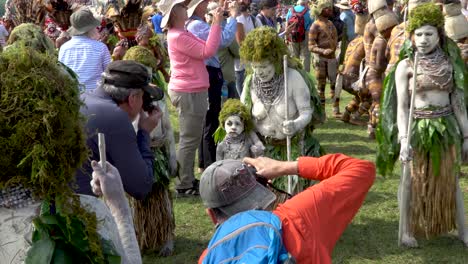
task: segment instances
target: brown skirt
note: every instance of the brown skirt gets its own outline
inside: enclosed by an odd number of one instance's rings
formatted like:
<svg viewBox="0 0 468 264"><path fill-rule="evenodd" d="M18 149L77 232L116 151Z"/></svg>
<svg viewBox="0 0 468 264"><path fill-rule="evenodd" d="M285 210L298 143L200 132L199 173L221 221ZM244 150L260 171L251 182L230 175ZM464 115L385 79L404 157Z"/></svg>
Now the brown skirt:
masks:
<svg viewBox="0 0 468 264"><path fill-rule="evenodd" d="M169 190L164 187L160 184L154 183L152 189L152 190L145 199L140 201L130 198L134 214L134 225L140 250L145 251L159 251L164 244L169 240L173 240L174 238L175 222L171 195Z"/></svg>
<svg viewBox="0 0 468 264"><path fill-rule="evenodd" d="M411 190L410 213L410 230L415 236L428 238L450 232L456 228L456 179L458 171L456 164L457 156L455 145L451 145L447 149L446 153L442 153L441 158L440 171L438 175L435 175L432 160L428 153L423 154L415 151L411 169L411 177L412 183Z"/></svg>

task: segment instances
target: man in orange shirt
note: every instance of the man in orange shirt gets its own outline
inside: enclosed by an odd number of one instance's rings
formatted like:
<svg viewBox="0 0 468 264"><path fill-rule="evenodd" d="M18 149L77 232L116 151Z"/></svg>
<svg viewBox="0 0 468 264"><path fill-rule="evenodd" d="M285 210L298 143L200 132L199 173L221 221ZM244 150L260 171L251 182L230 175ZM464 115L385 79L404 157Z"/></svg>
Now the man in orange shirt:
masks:
<svg viewBox="0 0 468 264"><path fill-rule="evenodd" d="M330 154L318 158L312 157L302 157L293 162L278 161L263 157L255 159L245 158L243 162L257 169L257 174L269 180L285 175L292 175L296 174L303 178L321 181L278 206L271 213L281 221L282 241L286 249L298 263L331 263L331 254L337 241L361 206L369 189L372 185L375 178L375 166L370 162L349 157L342 154ZM236 214L250 210L268 210L275 201L275 195L261 184L255 180L255 176L250 173L243 173L241 161L225 160L214 163L203 173L200 184L200 194L208 214L214 223L222 228L223 224ZM211 263L206 258L209 251L205 250L200 258L199 263Z"/></svg>

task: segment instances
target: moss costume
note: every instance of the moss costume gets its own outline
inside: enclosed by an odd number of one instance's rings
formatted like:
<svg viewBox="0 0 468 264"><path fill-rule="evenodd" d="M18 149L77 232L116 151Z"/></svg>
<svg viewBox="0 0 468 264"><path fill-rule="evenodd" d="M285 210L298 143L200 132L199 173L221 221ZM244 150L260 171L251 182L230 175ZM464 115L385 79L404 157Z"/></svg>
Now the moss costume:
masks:
<svg viewBox="0 0 468 264"><path fill-rule="evenodd" d="M72 259L78 263L120 263L120 258L114 250L114 245L98 234L97 230L99 223L95 212L85 210L79 196L74 194L72 186L75 171L86 158L86 143L79 110L81 104L77 80L71 77L69 70L57 62L57 58L36 51L28 47L29 43L19 41L0 54L0 136L0 188L2 192L0 207L0 214L6 211L17 212L15 208L30 207L32 201L42 201L40 208L32 217L34 230L29 238L32 244L25 258L25 263L50 263L54 260L59 262ZM3 245L5 236L3 232L0 239ZM13 200L19 203L9 203ZM23 225L29 224L26 220Z"/></svg>
<svg viewBox="0 0 468 264"><path fill-rule="evenodd" d="M416 236L423 236L427 238L449 232L455 228L455 198L456 178L460 171L460 148L462 141L457 122L450 109L431 108L425 109L415 109L415 120L411 129L411 135L414 154L413 160L410 165L411 169L411 179L412 185L410 203L410 230ZM400 147L398 141L398 130L396 122L397 104L395 81L395 66L384 81L384 91L381 105L382 109L381 116L376 133L378 143L377 164L378 172L383 175L391 173L395 162L399 156ZM453 88L466 93L468 85L468 74L456 44L446 37L442 49L453 70ZM403 45L400 55L400 61L405 58L412 60L414 56L410 41L406 41ZM425 85L421 83L418 89L424 89Z"/></svg>

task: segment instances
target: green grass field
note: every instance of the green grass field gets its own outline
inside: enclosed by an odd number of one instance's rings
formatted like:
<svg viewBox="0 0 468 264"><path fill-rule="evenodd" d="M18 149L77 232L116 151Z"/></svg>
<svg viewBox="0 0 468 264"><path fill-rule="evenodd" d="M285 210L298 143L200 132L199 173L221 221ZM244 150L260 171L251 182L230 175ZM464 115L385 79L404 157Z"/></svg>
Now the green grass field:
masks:
<svg viewBox="0 0 468 264"><path fill-rule="evenodd" d="M420 248L416 249L402 249L397 246L398 224L399 215L396 196L399 180L399 167L395 167L395 175L385 178L378 176L366 199L364 204L337 244L333 253L333 263L468 263L468 251L454 235L448 235L428 241L419 240ZM214 231L214 227L206 214L199 198L175 198L174 203L176 222L176 230L175 251L173 257L161 258L154 254L148 254L144 256L144 263L196 263L200 254L206 246ZM325 149L329 153L343 153L351 156L374 161L377 146L376 142L367 138L366 128L345 124L331 117L329 101L327 104L329 117L325 124L317 128L316 135ZM465 208L468 208L468 177L460 178L461 187L465 194ZM343 91L341 101L341 110L351 97ZM177 122L173 112L171 118L177 132ZM468 171L468 166L462 168L465 175Z"/></svg>

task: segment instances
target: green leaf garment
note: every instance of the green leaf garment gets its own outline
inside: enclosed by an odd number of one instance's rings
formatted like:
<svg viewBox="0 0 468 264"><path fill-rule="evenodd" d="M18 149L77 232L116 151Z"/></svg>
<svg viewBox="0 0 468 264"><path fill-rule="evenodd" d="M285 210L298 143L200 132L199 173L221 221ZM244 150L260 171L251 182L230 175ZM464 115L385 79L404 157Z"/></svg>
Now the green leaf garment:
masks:
<svg viewBox="0 0 468 264"><path fill-rule="evenodd" d="M457 179L460 169L462 137L460 133L458 124L454 114L442 117L414 119L411 130L411 136L413 152L413 159L410 163L411 180L410 211L410 231L416 236L422 236L428 238L449 232L456 228L456 205L455 198ZM379 174L385 176L392 173L396 161L399 157L400 147L398 140L397 113L397 98L395 78L396 65L384 80L384 89L381 104L382 109L379 123L376 132L378 147L376 163ZM468 83L467 73L457 45L446 37L442 49L453 66L453 71L455 88L462 92L466 98ZM408 39L402 47L400 54L400 61L406 58L414 59L414 52ZM433 107L428 107L424 110L434 110Z"/></svg>

